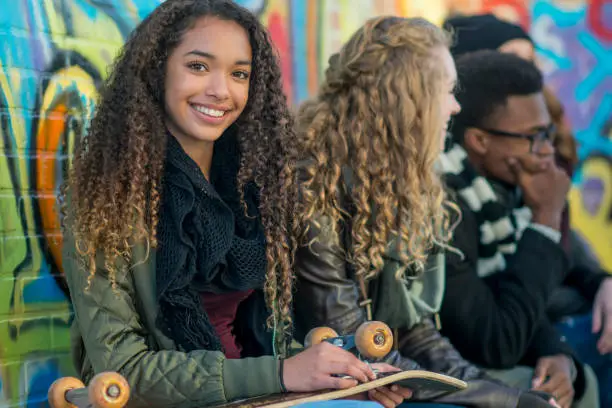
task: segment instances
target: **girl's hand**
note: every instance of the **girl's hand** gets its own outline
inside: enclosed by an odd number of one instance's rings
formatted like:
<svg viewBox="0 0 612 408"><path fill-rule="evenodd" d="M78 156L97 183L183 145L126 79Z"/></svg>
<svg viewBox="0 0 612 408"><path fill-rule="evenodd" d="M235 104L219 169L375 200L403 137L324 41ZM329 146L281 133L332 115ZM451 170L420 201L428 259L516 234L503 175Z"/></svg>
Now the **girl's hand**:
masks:
<svg viewBox="0 0 612 408"><path fill-rule="evenodd" d="M286 389L291 392L306 392L330 389L343 389L352 387L358 384L376 379L375 375L368 365L349 352L331 344L324 342L307 349L284 362L283 380ZM332 375L348 375L355 379L344 379Z"/></svg>
<svg viewBox="0 0 612 408"><path fill-rule="evenodd" d="M404 400L409 399L412 395L412 390L393 384L392 385L380 387L369 391L368 392L369 399L379 403L386 408L394 408L404 402ZM372 368L377 370L380 372L399 372L400 370L390 365L382 363L372 364Z"/></svg>

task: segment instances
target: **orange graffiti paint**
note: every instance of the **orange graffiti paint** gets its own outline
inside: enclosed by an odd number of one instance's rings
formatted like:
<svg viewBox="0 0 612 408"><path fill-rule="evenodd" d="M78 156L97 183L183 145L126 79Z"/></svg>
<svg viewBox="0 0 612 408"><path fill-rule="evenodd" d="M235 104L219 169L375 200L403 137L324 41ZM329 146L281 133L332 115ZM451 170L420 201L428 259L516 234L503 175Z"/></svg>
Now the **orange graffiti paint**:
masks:
<svg viewBox="0 0 612 408"><path fill-rule="evenodd" d="M69 109L63 104L58 104L51 110L47 112L41 117L36 138L37 153L36 168L36 180L37 200L41 218L42 227L49 250L55 264L63 274L61 254L62 243L59 216L55 195L58 186L55 185L56 165L58 164L57 155L61 148L61 141L66 129L66 115Z"/></svg>

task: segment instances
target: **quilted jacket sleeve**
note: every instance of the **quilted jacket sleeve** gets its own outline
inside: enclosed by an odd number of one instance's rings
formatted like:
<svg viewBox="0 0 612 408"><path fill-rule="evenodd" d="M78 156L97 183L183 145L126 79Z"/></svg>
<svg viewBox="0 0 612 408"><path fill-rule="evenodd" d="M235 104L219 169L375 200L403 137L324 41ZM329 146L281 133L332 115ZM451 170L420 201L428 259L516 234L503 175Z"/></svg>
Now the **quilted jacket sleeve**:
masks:
<svg viewBox="0 0 612 408"><path fill-rule="evenodd" d="M214 405L238 398L245 398L280 391L277 361L272 357L265 357L235 360L227 360L222 353L204 350L187 353L174 350L155 350L149 343L151 338L137 311L137 301L130 273L118 275L116 289L112 288L103 271L98 271L92 279L90 288L86 290L87 274L77 267L76 261L70 256L64 255L65 272L71 295L75 314L75 323L82 339L86 357L94 374L106 371L117 371L125 377L132 389L131 407L197 407Z"/></svg>

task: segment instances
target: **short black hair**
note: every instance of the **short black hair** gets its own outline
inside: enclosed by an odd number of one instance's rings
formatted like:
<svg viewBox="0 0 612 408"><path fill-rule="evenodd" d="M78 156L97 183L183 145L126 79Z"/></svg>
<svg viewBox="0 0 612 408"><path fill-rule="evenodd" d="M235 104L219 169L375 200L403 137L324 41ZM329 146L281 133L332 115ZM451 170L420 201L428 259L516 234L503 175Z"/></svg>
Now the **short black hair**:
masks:
<svg viewBox="0 0 612 408"><path fill-rule="evenodd" d="M538 68L531 62L523 59L513 54L489 50L484 50L462 55L456 62L458 81L457 99L461 106L461 112L452 120L451 131L453 138L456 142L463 143L464 130L468 127L477 127L486 126L488 121L498 108L505 105L510 96L524 96L542 92L543 88L543 77Z"/></svg>

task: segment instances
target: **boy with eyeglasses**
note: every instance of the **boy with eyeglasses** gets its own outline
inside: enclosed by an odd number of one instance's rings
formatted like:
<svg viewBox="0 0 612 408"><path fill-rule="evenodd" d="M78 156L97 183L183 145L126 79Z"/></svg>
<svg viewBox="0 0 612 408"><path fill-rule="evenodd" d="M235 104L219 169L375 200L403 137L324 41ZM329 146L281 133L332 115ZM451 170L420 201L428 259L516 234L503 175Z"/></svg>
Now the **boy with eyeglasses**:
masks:
<svg viewBox="0 0 612 408"><path fill-rule="evenodd" d="M451 245L459 251L448 251L446 267L447 285L441 312L442 331L465 357L486 368L495 376L513 386L550 392L563 407L599 407L596 381L591 369L581 363L572 349L547 317L547 306L553 291L567 281L587 286L594 294L607 276L582 269L572 270L561 245L560 222L570 184L567 174L556 165L551 120L544 100L542 75L532 63L515 55L491 51L480 51L458 58L457 65L459 82L457 97L462 109L451 125L452 141L440 162L446 183L461 212Z"/></svg>

